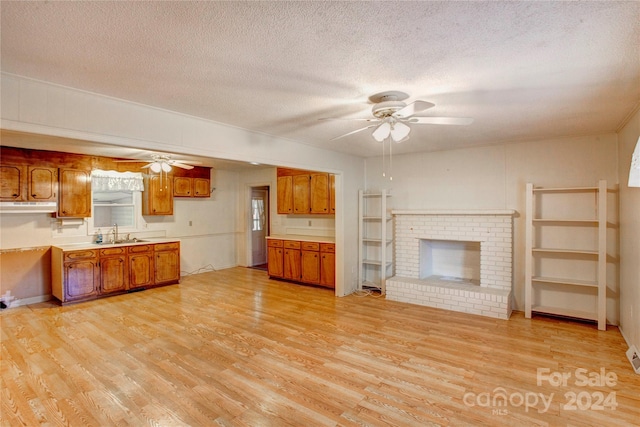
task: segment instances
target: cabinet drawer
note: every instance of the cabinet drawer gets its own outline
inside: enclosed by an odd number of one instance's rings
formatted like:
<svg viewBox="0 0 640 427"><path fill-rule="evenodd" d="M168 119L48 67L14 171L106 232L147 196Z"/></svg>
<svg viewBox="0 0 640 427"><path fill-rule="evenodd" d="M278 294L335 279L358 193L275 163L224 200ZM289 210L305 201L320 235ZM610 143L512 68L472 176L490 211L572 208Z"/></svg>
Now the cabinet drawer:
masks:
<svg viewBox="0 0 640 427"><path fill-rule="evenodd" d="M283 241L281 240L267 239L267 246L272 247L282 247L283 245Z"/></svg>
<svg viewBox="0 0 640 427"><path fill-rule="evenodd" d="M155 251L175 250L180 248L179 247L179 243L177 242L173 242L175 243L166 243L156 244L155 247Z"/></svg>
<svg viewBox="0 0 640 427"><path fill-rule="evenodd" d="M76 251L66 252L64 256L64 261L71 261L83 259L89 259L98 257L98 250L80 250Z"/></svg>
<svg viewBox="0 0 640 427"><path fill-rule="evenodd" d="M284 247L290 249L300 249L300 242L298 241L284 241Z"/></svg>
<svg viewBox="0 0 640 427"><path fill-rule="evenodd" d="M153 247L153 245L136 245L134 246L129 246L128 249L128 253L139 253L148 252L152 251Z"/></svg>
<svg viewBox="0 0 640 427"><path fill-rule="evenodd" d="M301 244L302 250L315 251L319 251L319 248L320 244L316 242L301 242Z"/></svg>
<svg viewBox="0 0 640 427"><path fill-rule="evenodd" d="M320 244L320 251L322 252L326 252L335 253L335 244L331 243L324 243Z"/></svg>
<svg viewBox="0 0 640 427"><path fill-rule="evenodd" d="M100 249L100 255L102 256L117 255L126 254L126 247L116 247L112 248Z"/></svg>

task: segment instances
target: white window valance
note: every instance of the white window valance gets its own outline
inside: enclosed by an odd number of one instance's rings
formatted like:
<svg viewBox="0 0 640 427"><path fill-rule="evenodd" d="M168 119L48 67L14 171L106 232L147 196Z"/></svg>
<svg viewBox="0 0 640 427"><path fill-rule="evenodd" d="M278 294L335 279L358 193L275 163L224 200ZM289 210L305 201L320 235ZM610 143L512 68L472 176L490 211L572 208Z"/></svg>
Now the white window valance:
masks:
<svg viewBox="0 0 640 427"><path fill-rule="evenodd" d="M136 172L121 172L110 170L106 171L97 169L92 171L91 177L92 181L92 191L143 191L144 187L142 173Z"/></svg>

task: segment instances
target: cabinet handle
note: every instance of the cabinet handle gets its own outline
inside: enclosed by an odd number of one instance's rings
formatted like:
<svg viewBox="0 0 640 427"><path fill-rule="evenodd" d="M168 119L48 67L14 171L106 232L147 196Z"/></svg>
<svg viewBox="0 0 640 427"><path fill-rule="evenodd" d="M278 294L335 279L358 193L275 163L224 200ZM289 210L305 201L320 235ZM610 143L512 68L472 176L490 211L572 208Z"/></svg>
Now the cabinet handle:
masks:
<svg viewBox="0 0 640 427"><path fill-rule="evenodd" d="M35 194L30 195L35 198L36 197L38 196Z"/></svg>
<svg viewBox="0 0 640 427"><path fill-rule="evenodd" d="M17 195L19 194L12 194L12 198L13 196L14 198L19 196Z"/></svg>

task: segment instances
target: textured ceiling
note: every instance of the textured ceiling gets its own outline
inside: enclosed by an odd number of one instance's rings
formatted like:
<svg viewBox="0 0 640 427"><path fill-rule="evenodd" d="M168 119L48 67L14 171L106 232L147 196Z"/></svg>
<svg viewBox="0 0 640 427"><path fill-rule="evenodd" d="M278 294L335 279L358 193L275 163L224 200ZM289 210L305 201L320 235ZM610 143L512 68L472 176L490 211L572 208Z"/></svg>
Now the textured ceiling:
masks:
<svg viewBox="0 0 640 427"><path fill-rule="evenodd" d="M422 115L474 117L472 126L414 125L410 140L394 148L395 153L449 149L495 143L614 132L640 101L640 1L574 2L278 2L52 2L1 1L1 67L3 71L167 109L338 151L364 156L380 155L380 147L366 131L334 141L329 139L362 127L364 122L318 120L325 117L370 118L369 96L385 90L399 90L410 94L409 102L420 98L437 105Z"/></svg>

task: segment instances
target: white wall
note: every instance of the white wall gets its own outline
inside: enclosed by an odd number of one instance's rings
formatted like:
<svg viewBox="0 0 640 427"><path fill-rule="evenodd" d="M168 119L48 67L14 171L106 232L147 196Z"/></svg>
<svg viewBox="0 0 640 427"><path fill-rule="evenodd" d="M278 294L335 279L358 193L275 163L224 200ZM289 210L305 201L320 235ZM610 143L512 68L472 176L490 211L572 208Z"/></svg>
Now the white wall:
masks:
<svg viewBox="0 0 640 427"><path fill-rule="evenodd" d="M393 161L393 181L385 180L382 176L382 157L372 158L366 160L366 187L372 189L389 188L392 194L391 203L395 209L515 209L518 213L514 222L514 287L515 309L524 310L524 232L525 186L528 181L538 186L595 186L599 179L607 179L609 189L617 190L617 135L610 134L597 136L525 142L446 151L394 156ZM618 272L617 261L608 265L608 322L618 324ZM610 245L608 252L610 257L617 258L618 236L617 228L613 225L608 231ZM609 223L618 224L617 191L609 197ZM562 305L566 303L577 309L571 296L565 296L555 303ZM419 140L411 139L404 144L420 144Z"/></svg>
<svg viewBox="0 0 640 427"><path fill-rule="evenodd" d="M619 134L620 208L620 328L629 345L634 345L640 350L640 196L640 188L631 188L627 186L632 153L640 136L640 110L636 112Z"/></svg>
<svg viewBox="0 0 640 427"><path fill-rule="evenodd" d="M364 161L359 158L313 147L291 141L241 129L202 119L82 91L3 73L1 83L1 112L3 129L93 141L122 146L166 151L297 168L332 172L338 174L335 223L336 235L336 291L339 296L350 293L356 286L352 277L357 265L357 191L364 183ZM225 239L216 231L201 224L206 232L189 236L183 248L183 266L187 269L197 268L207 260L201 258L203 253L210 253L213 247L218 251L227 251L227 255L218 260L222 265L232 259L238 261L238 237ZM168 236L173 237L171 233L183 234L188 232L178 229L192 212L188 210L183 214L179 207L174 218L159 219L158 227L166 230ZM236 183L234 201L225 208L235 231L239 233L243 219L238 209L238 191L242 191ZM5 223L0 229L5 235Z"/></svg>

